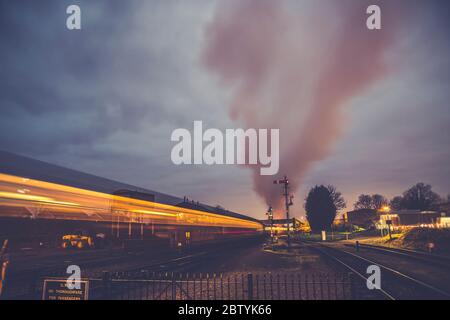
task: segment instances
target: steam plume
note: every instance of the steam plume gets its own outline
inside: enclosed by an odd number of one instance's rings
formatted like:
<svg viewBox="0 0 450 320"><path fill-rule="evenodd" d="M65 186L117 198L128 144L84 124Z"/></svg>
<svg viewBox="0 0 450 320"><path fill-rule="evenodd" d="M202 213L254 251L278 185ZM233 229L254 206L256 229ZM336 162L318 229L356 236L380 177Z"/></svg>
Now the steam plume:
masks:
<svg viewBox="0 0 450 320"><path fill-rule="evenodd" d="M396 26L391 18L394 8L383 1L383 30L369 31L366 27L366 9L371 3L359 0L319 1L294 2L266 0L225 0L219 4L216 14L206 30L206 44L202 59L207 68L218 75L223 85L233 89L232 103L229 107L232 118L251 128L280 128L280 175L288 174L293 192L299 187L307 171L313 163L326 157L343 132L344 124L343 108L351 98L361 94L373 83L386 75L389 69L385 63L384 54L391 44ZM279 207L281 190L271 183L276 177L259 176L259 168L253 167L254 190L270 205Z"/></svg>

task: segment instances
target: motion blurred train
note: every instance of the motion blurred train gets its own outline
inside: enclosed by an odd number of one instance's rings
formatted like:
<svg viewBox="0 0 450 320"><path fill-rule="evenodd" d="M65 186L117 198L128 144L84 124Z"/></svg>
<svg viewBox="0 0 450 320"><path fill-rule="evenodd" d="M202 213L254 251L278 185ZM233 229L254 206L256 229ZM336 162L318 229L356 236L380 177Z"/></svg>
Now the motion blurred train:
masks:
<svg viewBox="0 0 450 320"><path fill-rule="evenodd" d="M90 238L94 246L115 246L155 248L174 247L186 247L248 237L260 237L263 232L263 226L258 220L217 207L212 207L201 203L179 198L153 191L139 188L6 152L0 151L0 239L9 239L10 243L19 246L69 246L64 240L80 237Z"/></svg>

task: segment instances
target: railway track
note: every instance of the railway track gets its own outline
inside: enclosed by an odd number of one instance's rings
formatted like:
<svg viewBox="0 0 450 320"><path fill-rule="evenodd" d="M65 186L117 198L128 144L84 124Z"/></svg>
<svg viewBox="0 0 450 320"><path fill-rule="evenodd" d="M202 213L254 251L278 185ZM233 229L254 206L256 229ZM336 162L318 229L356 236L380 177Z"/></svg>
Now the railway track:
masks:
<svg viewBox="0 0 450 320"><path fill-rule="evenodd" d="M406 258L424 262L443 268L450 269L450 257L442 256L434 254L413 250L408 249L392 248L381 246L365 244L360 243L359 247L363 249L371 250L383 253L391 254ZM349 244L345 244L346 247L355 247L355 245Z"/></svg>
<svg viewBox="0 0 450 320"><path fill-rule="evenodd" d="M358 280L356 290L358 299L376 299L399 300L435 300L450 299L450 293L438 287L434 284L429 283L391 267L349 251L333 246L309 242L303 242L315 250L354 274ZM372 265L377 265L381 271L381 289L369 290L366 284L370 275L367 272L367 268ZM385 254L394 254L386 250Z"/></svg>
<svg viewBox="0 0 450 320"><path fill-rule="evenodd" d="M208 248L204 250L197 251L172 259L161 262L149 264L126 270L128 274L147 272L167 273L191 272L201 270L203 265L210 263L211 261L215 261L219 259L223 259L228 255L235 256L235 246L228 244L224 244L214 248Z"/></svg>
<svg viewBox="0 0 450 320"><path fill-rule="evenodd" d="M127 269L123 272L119 272L127 275L127 277L131 277L135 276L138 277L144 273L159 273L172 272L174 273L184 271L188 269L192 268L199 264L202 258L207 256L209 252L200 252L198 253L190 254L167 260L156 263L149 264L145 264L138 267L134 267L130 269Z"/></svg>

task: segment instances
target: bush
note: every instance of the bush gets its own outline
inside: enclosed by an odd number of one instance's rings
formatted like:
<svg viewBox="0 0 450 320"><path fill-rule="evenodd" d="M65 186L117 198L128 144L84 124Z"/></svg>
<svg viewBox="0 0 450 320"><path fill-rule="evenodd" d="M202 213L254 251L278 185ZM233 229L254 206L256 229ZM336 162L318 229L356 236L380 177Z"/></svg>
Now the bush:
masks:
<svg viewBox="0 0 450 320"><path fill-rule="evenodd" d="M427 244L431 242L435 244L435 251L443 253L450 253L450 229L441 229L419 228L415 228L405 232L400 238L404 246L418 248L416 249L427 250Z"/></svg>

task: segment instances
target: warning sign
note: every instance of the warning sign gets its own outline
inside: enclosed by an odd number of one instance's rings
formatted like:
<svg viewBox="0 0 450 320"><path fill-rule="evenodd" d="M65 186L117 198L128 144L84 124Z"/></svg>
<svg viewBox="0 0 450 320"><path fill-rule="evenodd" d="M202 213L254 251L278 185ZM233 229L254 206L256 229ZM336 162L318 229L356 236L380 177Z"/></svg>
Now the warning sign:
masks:
<svg viewBox="0 0 450 320"><path fill-rule="evenodd" d="M75 288L73 289L69 289L67 279L62 280L60 279L44 279L43 293L42 300L57 300L61 301L78 300L88 300L89 285L89 281L86 280L72 281L69 283L72 284L78 285L79 289Z"/></svg>

